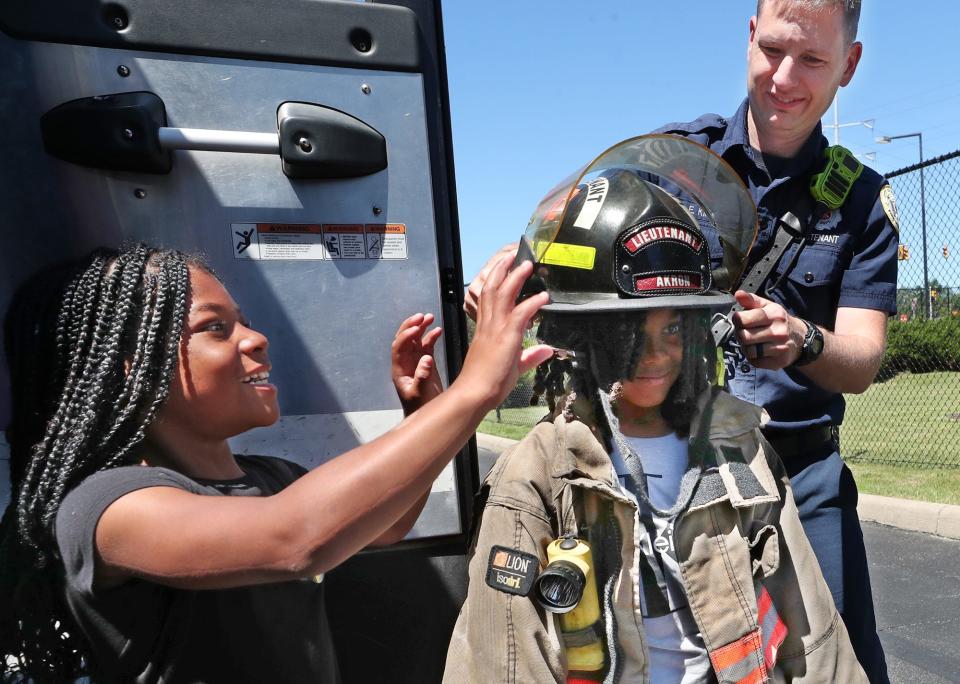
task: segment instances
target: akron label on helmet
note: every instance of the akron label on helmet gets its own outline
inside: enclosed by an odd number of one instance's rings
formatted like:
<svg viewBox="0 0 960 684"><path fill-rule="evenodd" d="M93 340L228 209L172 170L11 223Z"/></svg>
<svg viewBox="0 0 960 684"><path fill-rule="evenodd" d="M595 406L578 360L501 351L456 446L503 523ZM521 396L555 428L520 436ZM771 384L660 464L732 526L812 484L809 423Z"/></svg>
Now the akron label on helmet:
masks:
<svg viewBox="0 0 960 684"><path fill-rule="evenodd" d="M658 292L662 290L687 290L699 292L702 287L702 282L701 277L697 274L679 274L667 275L666 274L647 277L638 276L635 280L635 288L638 293L653 292Z"/></svg>

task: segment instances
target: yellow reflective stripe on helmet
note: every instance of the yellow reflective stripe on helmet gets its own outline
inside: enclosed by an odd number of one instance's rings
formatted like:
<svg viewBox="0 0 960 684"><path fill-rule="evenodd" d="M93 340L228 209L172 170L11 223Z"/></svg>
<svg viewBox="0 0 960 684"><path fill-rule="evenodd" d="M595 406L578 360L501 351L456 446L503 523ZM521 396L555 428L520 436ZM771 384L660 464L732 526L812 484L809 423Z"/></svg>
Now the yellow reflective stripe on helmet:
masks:
<svg viewBox="0 0 960 684"><path fill-rule="evenodd" d="M592 270L595 262L596 247L558 243L551 243L539 259L541 263L588 270Z"/></svg>

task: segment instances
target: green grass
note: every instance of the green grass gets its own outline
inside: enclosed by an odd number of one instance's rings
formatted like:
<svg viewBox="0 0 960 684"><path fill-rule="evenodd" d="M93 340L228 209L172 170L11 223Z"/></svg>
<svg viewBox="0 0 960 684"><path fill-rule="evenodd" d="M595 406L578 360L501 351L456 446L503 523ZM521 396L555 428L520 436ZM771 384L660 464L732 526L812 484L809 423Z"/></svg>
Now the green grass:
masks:
<svg viewBox="0 0 960 684"><path fill-rule="evenodd" d="M548 413L548 408L542 404L536 407L504 409L500 409L500 420L497 421L497 411L490 412L480 424L478 432L514 439L521 439L542 417Z"/></svg>
<svg viewBox="0 0 960 684"><path fill-rule="evenodd" d="M902 373L887 381L874 384L864 394L847 396L847 411L841 431L841 451L849 461L924 466L960 466L960 373L932 373L915 375Z"/></svg>
<svg viewBox="0 0 960 684"><path fill-rule="evenodd" d="M847 462L853 472L860 492L898 498L911 499L930 502L960 505L960 469L956 468L942 469L907 467L861 462Z"/></svg>

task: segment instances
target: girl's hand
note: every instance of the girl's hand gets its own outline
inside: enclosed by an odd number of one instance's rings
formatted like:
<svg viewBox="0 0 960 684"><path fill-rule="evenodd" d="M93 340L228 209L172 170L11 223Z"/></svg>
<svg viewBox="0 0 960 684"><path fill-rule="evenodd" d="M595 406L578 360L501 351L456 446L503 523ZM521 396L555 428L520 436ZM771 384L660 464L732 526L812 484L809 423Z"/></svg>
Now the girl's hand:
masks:
<svg viewBox="0 0 960 684"><path fill-rule="evenodd" d="M488 273L480 296L477 317L477 327L462 369L455 384L458 388L477 397L482 405L491 411L505 398L516 384L521 374L552 357L553 349L545 344L522 349L522 340L530 321L540 308L549 301L548 293L542 292L516 304L516 299L522 286L533 270L533 263L525 262L511 269L515 257L508 253L497 260Z"/></svg>
<svg viewBox="0 0 960 684"><path fill-rule="evenodd" d="M404 320L397 332L391 347L391 373L393 382L405 414L408 415L438 395L443 391L433 355L435 343L442 334L442 329L438 327L427 330L434 321L434 315L417 313Z"/></svg>
<svg viewBox="0 0 960 684"><path fill-rule="evenodd" d="M519 243L515 242L502 246L488 261L471 281L465 294L464 310L470 319L477 322L477 315L482 289L490 272L497 263L506 255L515 258L518 252L519 247Z"/></svg>

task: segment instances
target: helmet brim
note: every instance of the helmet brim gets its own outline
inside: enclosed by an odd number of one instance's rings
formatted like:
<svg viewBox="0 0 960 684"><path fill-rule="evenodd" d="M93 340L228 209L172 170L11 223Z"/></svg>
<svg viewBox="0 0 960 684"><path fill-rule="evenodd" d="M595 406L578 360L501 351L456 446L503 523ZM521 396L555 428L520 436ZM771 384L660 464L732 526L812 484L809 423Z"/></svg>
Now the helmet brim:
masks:
<svg viewBox="0 0 960 684"><path fill-rule="evenodd" d="M733 295L718 291L709 291L701 294L683 294L636 298L628 298L595 293L571 294L564 293L560 294L565 301L552 301L541 308L541 312L559 314L615 312L637 311L663 308L680 309L707 309L717 312L727 312L735 302Z"/></svg>

